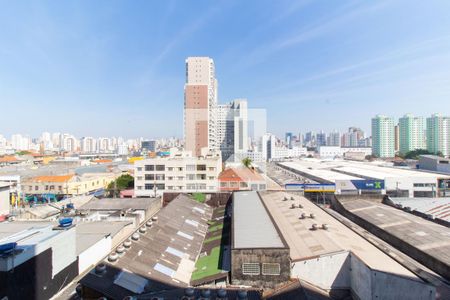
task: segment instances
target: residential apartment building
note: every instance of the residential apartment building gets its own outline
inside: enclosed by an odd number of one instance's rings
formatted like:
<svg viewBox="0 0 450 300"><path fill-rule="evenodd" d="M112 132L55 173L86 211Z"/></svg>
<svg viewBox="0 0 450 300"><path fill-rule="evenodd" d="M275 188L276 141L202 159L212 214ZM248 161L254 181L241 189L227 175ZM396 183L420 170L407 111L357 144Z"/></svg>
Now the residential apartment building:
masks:
<svg viewBox="0 0 450 300"><path fill-rule="evenodd" d="M201 155L202 148L215 150L219 148L216 139L216 132L217 82L215 75L215 70L214 61L208 57L188 57L186 60L186 81L184 89L185 94L184 105L184 131L185 149L197 156Z"/></svg>
<svg viewBox="0 0 450 300"><path fill-rule="evenodd" d="M218 105L217 112L217 141L222 154L222 159L225 161L229 159L234 154L238 152L246 152L248 149L248 112L247 101L244 99L237 99L229 103Z"/></svg>
<svg viewBox="0 0 450 300"><path fill-rule="evenodd" d="M450 156L450 117L444 116L439 115L441 114L433 114L431 117L427 118L426 126L427 130L427 150L432 153L436 154L440 152L443 155L447 157Z"/></svg>
<svg viewBox="0 0 450 300"><path fill-rule="evenodd" d="M338 131L334 131L330 133L327 138L327 146L340 146L341 144L341 137L339 132Z"/></svg>
<svg viewBox="0 0 450 300"><path fill-rule="evenodd" d="M424 131L425 130L424 121L422 117L416 117L410 114L406 114L401 118L399 120L398 130L399 142L399 153L404 154L417 149L426 149Z"/></svg>
<svg viewBox="0 0 450 300"><path fill-rule="evenodd" d="M164 192L214 192L218 190L218 177L222 168L222 159L219 151L211 151L202 156L194 156L189 152L184 152L172 154L168 157L157 157L136 161L134 165L135 183L135 197L150 197L161 194Z"/></svg>
<svg viewBox="0 0 450 300"><path fill-rule="evenodd" d="M394 123L393 118L381 115L377 115L376 117L372 118L372 153L378 157L394 157L395 153L394 146L395 148L394 135Z"/></svg>
<svg viewBox="0 0 450 300"><path fill-rule="evenodd" d="M95 138L91 137L83 137L81 140L81 152L86 153L95 153L97 149L97 141Z"/></svg>

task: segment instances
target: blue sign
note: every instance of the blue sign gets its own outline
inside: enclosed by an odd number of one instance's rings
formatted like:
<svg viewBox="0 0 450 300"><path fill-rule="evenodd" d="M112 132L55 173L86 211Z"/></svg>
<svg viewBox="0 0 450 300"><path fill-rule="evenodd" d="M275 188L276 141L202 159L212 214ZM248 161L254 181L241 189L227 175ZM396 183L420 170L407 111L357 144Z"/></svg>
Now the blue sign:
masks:
<svg viewBox="0 0 450 300"><path fill-rule="evenodd" d="M356 189L361 190L380 190L384 189L384 180L351 180L351 182L355 187Z"/></svg>

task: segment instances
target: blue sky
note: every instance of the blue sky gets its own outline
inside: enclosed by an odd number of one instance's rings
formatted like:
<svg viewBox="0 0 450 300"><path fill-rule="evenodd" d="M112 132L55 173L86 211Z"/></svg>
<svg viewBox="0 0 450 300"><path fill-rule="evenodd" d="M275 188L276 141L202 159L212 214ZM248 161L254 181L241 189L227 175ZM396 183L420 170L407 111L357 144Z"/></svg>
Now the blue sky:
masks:
<svg viewBox="0 0 450 300"><path fill-rule="evenodd" d="M69 132L79 136L114 136L137 137L182 136L184 61L187 56L210 56L215 60L219 89L219 99L222 103L237 98L248 98L250 107L267 109L268 130L281 135L286 131L331 130L356 125L368 131L371 117L378 113L399 117L406 112L426 116L434 112L450 115L450 1L169 1L6 1L0 0L0 134L22 133L36 136L43 131Z"/></svg>

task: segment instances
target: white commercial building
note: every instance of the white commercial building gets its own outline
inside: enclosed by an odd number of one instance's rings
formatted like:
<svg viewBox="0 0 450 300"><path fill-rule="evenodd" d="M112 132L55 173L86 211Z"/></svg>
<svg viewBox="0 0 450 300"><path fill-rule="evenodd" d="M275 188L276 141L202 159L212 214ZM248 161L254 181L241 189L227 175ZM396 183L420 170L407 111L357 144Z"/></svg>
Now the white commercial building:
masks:
<svg viewBox="0 0 450 300"><path fill-rule="evenodd" d="M328 146L322 146L318 148L319 156L322 158L328 158L343 157L348 153L360 153L364 157L368 155L372 154L372 148L370 147L348 147Z"/></svg>
<svg viewBox="0 0 450 300"><path fill-rule="evenodd" d="M247 101L244 99L238 99L226 104L218 105L217 112L217 139L222 155L223 160L225 161L234 154L238 152L246 152L248 149L248 114Z"/></svg>
<svg viewBox="0 0 450 300"><path fill-rule="evenodd" d="M135 197L152 197L156 195L160 195L164 192L216 192L218 189L218 177L222 169L222 162L220 152L216 151L211 151L201 156L195 157L189 152L171 153L171 157L158 157L136 161L134 170L135 178Z"/></svg>

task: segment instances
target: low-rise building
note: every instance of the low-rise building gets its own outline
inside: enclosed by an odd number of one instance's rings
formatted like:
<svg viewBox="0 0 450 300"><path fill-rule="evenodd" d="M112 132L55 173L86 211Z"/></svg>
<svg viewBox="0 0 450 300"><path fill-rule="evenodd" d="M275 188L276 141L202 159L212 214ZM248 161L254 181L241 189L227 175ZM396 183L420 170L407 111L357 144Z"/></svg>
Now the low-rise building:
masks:
<svg viewBox="0 0 450 300"><path fill-rule="evenodd" d="M165 192L214 192L218 190L218 177L222 169L222 164L221 157L219 152L211 152L199 157L193 157L189 152L173 153L168 157L158 157L136 161L134 164L135 184L135 197L153 197L156 195L160 195Z"/></svg>
<svg viewBox="0 0 450 300"><path fill-rule="evenodd" d="M266 181L264 177L255 170L252 170L248 168L228 168L220 173L219 178L219 187L220 191L228 191L251 190L266 190Z"/></svg>
<svg viewBox="0 0 450 300"><path fill-rule="evenodd" d="M10 189L9 184L0 182L0 218L9 214L10 208ZM1 218L0 220L1 222Z"/></svg>
<svg viewBox="0 0 450 300"><path fill-rule="evenodd" d="M271 218L265 206L262 202L257 192L253 191L247 192L233 192L232 234L231 255L231 283L234 285L244 285L268 287L272 288L289 280L291 271L291 263L289 255L289 248L276 225Z"/></svg>
<svg viewBox="0 0 450 300"><path fill-rule="evenodd" d="M418 161L419 169L420 169L432 171L442 173L450 174L450 159L449 159L434 155L420 155L419 162Z"/></svg>
<svg viewBox="0 0 450 300"><path fill-rule="evenodd" d="M92 194L100 192L104 192L104 190L108 185L111 182L115 179L116 175L112 173L85 173L81 175L69 174L65 175L61 175L39 176L28 179L22 183L22 191L26 194L40 196L46 198L61 198L64 196L72 196L77 195Z"/></svg>

